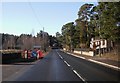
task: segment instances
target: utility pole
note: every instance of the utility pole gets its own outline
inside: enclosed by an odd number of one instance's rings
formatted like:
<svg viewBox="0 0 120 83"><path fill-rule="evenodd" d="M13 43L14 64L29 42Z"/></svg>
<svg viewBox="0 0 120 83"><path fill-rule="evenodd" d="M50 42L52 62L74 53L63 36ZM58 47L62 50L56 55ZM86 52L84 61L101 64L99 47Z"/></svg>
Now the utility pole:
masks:
<svg viewBox="0 0 120 83"><path fill-rule="evenodd" d="M71 34L70 41L70 50L72 53L73 49L72 40L72 31L70 26L70 36Z"/></svg>
<svg viewBox="0 0 120 83"><path fill-rule="evenodd" d="M32 35L31 39L32 37L32 41L31 50L34 46L34 35L35 37L34 33L34 29L32 29L31 35Z"/></svg>
<svg viewBox="0 0 120 83"><path fill-rule="evenodd" d="M99 17L99 35L100 39L99 44L99 55L101 58L101 39L100 28L101 28L100 24L101 16L100 17L101 13L101 10L99 10L99 15L98 13Z"/></svg>
<svg viewBox="0 0 120 83"><path fill-rule="evenodd" d="M44 26L43 29L43 49L46 53L45 41L45 37L44 30Z"/></svg>

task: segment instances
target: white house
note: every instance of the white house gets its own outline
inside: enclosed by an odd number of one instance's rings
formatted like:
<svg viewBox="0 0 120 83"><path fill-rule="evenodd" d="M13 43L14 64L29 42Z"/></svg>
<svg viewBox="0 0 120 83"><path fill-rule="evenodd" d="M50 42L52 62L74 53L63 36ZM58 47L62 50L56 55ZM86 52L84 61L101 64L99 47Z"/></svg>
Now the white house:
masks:
<svg viewBox="0 0 120 83"><path fill-rule="evenodd" d="M105 39L95 39L95 41L93 37L90 42L90 48L94 50L98 49L101 48L99 49L103 48L107 48L107 40Z"/></svg>

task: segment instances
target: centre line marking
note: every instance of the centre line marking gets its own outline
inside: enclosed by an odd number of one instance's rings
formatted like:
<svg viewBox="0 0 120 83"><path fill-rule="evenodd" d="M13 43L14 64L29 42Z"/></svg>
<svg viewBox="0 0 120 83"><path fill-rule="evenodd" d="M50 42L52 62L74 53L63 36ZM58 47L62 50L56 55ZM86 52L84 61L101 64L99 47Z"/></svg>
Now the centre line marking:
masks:
<svg viewBox="0 0 120 83"><path fill-rule="evenodd" d="M63 61L67 64L66 65L70 67L70 65L65 61Z"/></svg>
<svg viewBox="0 0 120 83"><path fill-rule="evenodd" d="M72 68L71 65L69 65L67 61L64 60L64 62L67 66L71 67L72 71L85 83L87 83L83 77L79 74L78 75L77 71ZM57 53L61 59L61 56L63 58L57 51Z"/></svg>
<svg viewBox="0 0 120 83"><path fill-rule="evenodd" d="M78 74L76 70L73 70L73 71L83 82L87 83L85 80L82 76Z"/></svg>
<svg viewBox="0 0 120 83"><path fill-rule="evenodd" d="M57 51L57 53L62 60L63 58Z"/></svg>

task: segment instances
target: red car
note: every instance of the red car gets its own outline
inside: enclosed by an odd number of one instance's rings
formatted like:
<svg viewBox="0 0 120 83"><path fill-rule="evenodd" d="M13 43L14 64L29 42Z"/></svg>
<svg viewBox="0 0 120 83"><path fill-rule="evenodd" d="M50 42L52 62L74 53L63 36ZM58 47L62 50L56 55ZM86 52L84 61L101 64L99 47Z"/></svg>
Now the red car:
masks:
<svg viewBox="0 0 120 83"><path fill-rule="evenodd" d="M39 59L43 58L43 54L41 50L37 50L37 58Z"/></svg>

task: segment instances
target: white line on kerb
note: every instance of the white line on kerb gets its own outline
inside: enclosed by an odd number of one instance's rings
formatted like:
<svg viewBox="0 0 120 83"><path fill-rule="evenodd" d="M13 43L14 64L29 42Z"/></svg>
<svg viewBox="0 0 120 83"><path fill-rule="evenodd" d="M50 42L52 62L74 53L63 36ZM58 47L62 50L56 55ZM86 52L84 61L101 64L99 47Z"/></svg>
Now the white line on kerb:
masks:
<svg viewBox="0 0 120 83"><path fill-rule="evenodd" d="M67 52L67 54L70 54L74 56L82 59L86 59L87 58L83 57L70 53Z"/></svg>
<svg viewBox="0 0 120 83"><path fill-rule="evenodd" d="M86 59L87 58L76 55L73 55L73 56L78 57L82 59Z"/></svg>
<svg viewBox="0 0 120 83"><path fill-rule="evenodd" d="M97 63L108 66L116 69L120 70L120 67L115 66L111 65L101 62L95 60L89 59L87 60Z"/></svg>
<svg viewBox="0 0 120 83"><path fill-rule="evenodd" d="M119 67L112 65L111 65L101 62L91 59L87 59L84 57L78 56L74 54L66 52L68 53L66 54L70 54L74 56L82 59L86 59L86 60L100 64L106 66L119 70L120 70L120 67Z"/></svg>
<svg viewBox="0 0 120 83"><path fill-rule="evenodd" d="M87 83L84 78L81 78L83 77L79 75L76 70L73 70L73 71L80 79L86 83Z"/></svg>
<svg viewBox="0 0 120 83"><path fill-rule="evenodd" d="M85 59L87 58L81 57L79 58Z"/></svg>

